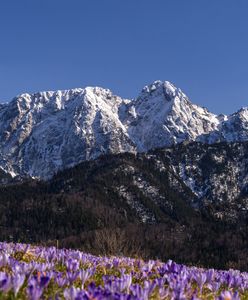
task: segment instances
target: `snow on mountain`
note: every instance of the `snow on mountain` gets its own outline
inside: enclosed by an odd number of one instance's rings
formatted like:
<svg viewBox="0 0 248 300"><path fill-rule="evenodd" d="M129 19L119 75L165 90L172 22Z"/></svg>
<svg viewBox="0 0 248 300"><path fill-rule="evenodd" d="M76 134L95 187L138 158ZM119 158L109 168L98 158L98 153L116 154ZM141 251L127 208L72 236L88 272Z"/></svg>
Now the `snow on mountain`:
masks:
<svg viewBox="0 0 248 300"><path fill-rule="evenodd" d="M230 142L247 141L248 139L248 108L242 108L237 112L224 119L221 123L220 127L217 131L212 133L208 138L208 142L214 142L225 141Z"/></svg>
<svg viewBox="0 0 248 300"><path fill-rule="evenodd" d="M192 141L196 140L210 143L220 141L238 141L248 140L248 109L242 109L229 117L222 115L218 116L211 113L206 109L193 104L182 91L169 82L156 81L149 86L145 86L138 97L133 100L123 99L113 94L110 90L97 87L88 87L84 89L75 89L63 91L51 91L32 94L23 94L15 98L7 104L0 105L0 168L14 177L18 175L42 178L48 178L59 170L72 166L82 161L93 159L102 154L125 152L144 152L153 148L168 146L188 140Z"/></svg>
<svg viewBox="0 0 248 300"><path fill-rule="evenodd" d="M169 82L156 81L149 86L145 86L138 98L134 101L128 104L130 116L126 120L125 124L128 129L128 134L137 146L137 151L146 151L152 148L167 146L173 144L182 142L186 140L193 140L202 135L217 130L220 122L217 116L209 112L205 109L191 103L184 93Z"/></svg>
<svg viewBox="0 0 248 300"><path fill-rule="evenodd" d="M0 164L6 170L14 176L18 174L45 178L50 176L59 170L76 164L81 161L95 158L101 154L109 152L114 153L126 151L133 151L135 147L129 138L125 128L119 119L118 110L124 100L114 95L108 90L97 88L87 88L83 89L76 89L68 91L45 92L32 95L26 94L21 95L11 101L4 109L0 110Z"/></svg>

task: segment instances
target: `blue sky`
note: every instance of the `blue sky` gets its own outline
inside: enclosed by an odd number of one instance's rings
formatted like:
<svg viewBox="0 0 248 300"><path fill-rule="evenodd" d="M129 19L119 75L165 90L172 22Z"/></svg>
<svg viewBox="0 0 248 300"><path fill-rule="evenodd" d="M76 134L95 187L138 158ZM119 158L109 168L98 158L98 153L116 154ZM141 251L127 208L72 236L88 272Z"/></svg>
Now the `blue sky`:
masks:
<svg viewBox="0 0 248 300"><path fill-rule="evenodd" d="M84 0L1 0L0 6L0 101L8 101L19 93L72 88L97 85L112 89L116 94L129 98L135 98L144 85L158 79L171 81L180 88L191 98L192 102L205 106L215 113L231 113L243 106L248 106L248 0Z"/></svg>

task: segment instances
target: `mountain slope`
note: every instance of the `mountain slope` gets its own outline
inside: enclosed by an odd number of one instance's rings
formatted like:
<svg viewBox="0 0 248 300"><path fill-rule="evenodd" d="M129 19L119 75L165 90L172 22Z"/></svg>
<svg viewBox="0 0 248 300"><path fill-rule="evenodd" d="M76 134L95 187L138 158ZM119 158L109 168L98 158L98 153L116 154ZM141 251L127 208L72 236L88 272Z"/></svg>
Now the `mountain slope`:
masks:
<svg viewBox="0 0 248 300"><path fill-rule="evenodd" d="M133 113L133 117L127 118L129 135L135 142L139 151L146 151L154 148L167 146L187 140L195 140L202 135L207 134L217 129L220 122L217 116L198 106L191 103L185 94L170 83L168 82L155 81L152 85L146 86L136 100L128 104L129 108Z"/></svg>
<svg viewBox="0 0 248 300"><path fill-rule="evenodd" d="M126 151L133 151L134 147L126 132L125 128L119 120L118 113L119 106L125 101L113 95L110 91L98 88L87 88L68 91L48 92L31 95L25 94L20 96L12 101L0 111L0 164L3 168L14 176L18 174L24 176L26 175L45 178L50 176L60 169L66 168L76 164L81 161L92 159L106 152L116 153Z"/></svg>
<svg viewBox="0 0 248 300"><path fill-rule="evenodd" d="M211 208L212 214L215 218L225 219L235 223L240 218L247 217L248 205L248 142L234 142L230 143L224 142L209 145L197 142L192 143L183 143L167 149L159 149L154 152L155 157L160 162L161 168L165 164L170 166L173 171L190 189L197 199L198 206Z"/></svg>
<svg viewBox="0 0 248 300"><path fill-rule="evenodd" d="M206 143L213 143L221 141L246 141L248 137L248 109L243 109L228 117L223 115L217 116L205 109L191 103L185 94L169 82L156 81L152 84L145 87L137 98L132 100L123 99L115 95L109 90L101 88L95 88L75 89L66 91L44 92L33 94L24 94L15 98L8 104L0 105L0 168L5 172L15 178L32 177L47 179L57 172L77 164L82 161L94 159L104 154L127 152L145 152L151 149L168 146L186 141L200 141Z"/></svg>
<svg viewBox="0 0 248 300"><path fill-rule="evenodd" d="M221 268L235 268L248 269L247 248L248 223L246 202L248 193L246 176L247 172L246 156L240 149L247 153L248 143L222 144L206 145L195 142L187 145L181 144L136 155L128 153L102 156L93 161L87 161L60 173L48 181L33 181L0 187L0 239L54 244L57 238L61 246L76 247L99 254L114 253L123 254L119 249L124 249L124 254L135 255L146 258L177 259L183 262L215 266ZM234 174L233 183L228 186L223 185L222 192L218 190L223 180L229 182ZM236 172L233 168L236 162L244 167L242 172ZM205 191L208 186L210 191L201 196L196 192ZM191 184L195 180L194 188Z"/></svg>

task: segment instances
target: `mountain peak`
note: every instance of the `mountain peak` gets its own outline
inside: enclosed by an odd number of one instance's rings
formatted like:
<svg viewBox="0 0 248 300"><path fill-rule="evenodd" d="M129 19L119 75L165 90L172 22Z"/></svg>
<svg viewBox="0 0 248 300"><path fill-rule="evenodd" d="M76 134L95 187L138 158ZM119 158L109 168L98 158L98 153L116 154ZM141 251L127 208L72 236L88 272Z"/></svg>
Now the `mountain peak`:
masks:
<svg viewBox="0 0 248 300"><path fill-rule="evenodd" d="M168 101L170 101L176 94L178 89L171 83L168 81L164 81L164 82L160 80L157 80L152 83L148 85L145 86L142 90L139 96L139 98L143 98L152 97L162 96Z"/></svg>
<svg viewBox="0 0 248 300"><path fill-rule="evenodd" d="M126 152L144 152L154 148L169 146L186 140L212 143L220 140L229 141L239 141L248 140L248 109L244 108L230 116L217 116L209 111L191 103L185 94L178 88L168 81L157 81L145 86L139 96L133 100L127 100L113 94L111 90L98 87L90 87L67 90L48 91L31 94L25 93L18 96L9 103L4 105L0 105L0 167L8 173L24 176L30 176L42 178L48 178L58 171L72 166L82 161L94 159L103 154Z"/></svg>

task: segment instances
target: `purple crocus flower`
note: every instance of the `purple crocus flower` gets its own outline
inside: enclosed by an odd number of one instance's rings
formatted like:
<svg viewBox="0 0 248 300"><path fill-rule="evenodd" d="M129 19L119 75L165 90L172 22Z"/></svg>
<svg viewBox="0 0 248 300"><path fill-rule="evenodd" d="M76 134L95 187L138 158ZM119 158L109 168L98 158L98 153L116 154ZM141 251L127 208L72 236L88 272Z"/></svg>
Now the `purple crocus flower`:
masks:
<svg viewBox="0 0 248 300"><path fill-rule="evenodd" d="M18 292L22 286L24 282L25 278L25 275L23 274L17 274L13 276L12 281L13 288L15 296L16 296Z"/></svg>
<svg viewBox="0 0 248 300"><path fill-rule="evenodd" d="M91 268L84 270L80 270L79 275L80 280L81 278L82 284L82 289L84 289L84 285L87 280L94 274L95 270L93 269L89 269Z"/></svg>
<svg viewBox="0 0 248 300"><path fill-rule="evenodd" d="M66 300L75 300L77 296L80 291L80 289L73 287L69 287L71 288L65 289L63 294Z"/></svg>
<svg viewBox="0 0 248 300"><path fill-rule="evenodd" d="M233 293L229 291L224 291L219 295L221 296L217 299L222 300L240 300L240 298L237 292L236 291L233 295Z"/></svg>
<svg viewBox="0 0 248 300"><path fill-rule="evenodd" d="M48 286L50 279L48 276L41 276L39 280L39 284L41 288L44 288Z"/></svg>
<svg viewBox="0 0 248 300"><path fill-rule="evenodd" d="M211 291L215 293L216 292L219 290L221 284L219 283L221 282L212 282L207 284L207 288L211 290Z"/></svg>
<svg viewBox="0 0 248 300"><path fill-rule="evenodd" d="M59 275L55 277L55 281L58 285L60 287L64 286L65 284L66 286L67 280L67 279L60 274Z"/></svg>
<svg viewBox="0 0 248 300"><path fill-rule="evenodd" d="M79 271L77 272L72 272L68 271L67 273L66 271L66 278L69 284L72 285L74 281L78 278L80 272Z"/></svg>
<svg viewBox="0 0 248 300"><path fill-rule="evenodd" d="M0 267L2 267L8 265L9 261L9 255L6 253L2 253L0 256Z"/></svg>
<svg viewBox="0 0 248 300"><path fill-rule="evenodd" d="M199 273L195 275L195 279L197 283L200 288L201 291L202 289L202 288L205 283L207 279L207 275L204 273Z"/></svg>
<svg viewBox="0 0 248 300"><path fill-rule="evenodd" d="M71 259L67 261L66 261L65 265L66 265L68 271L74 272L75 271L79 269L79 262L77 260L73 260Z"/></svg>
<svg viewBox="0 0 248 300"><path fill-rule="evenodd" d="M42 297L43 289L41 288L37 285L31 284L32 285L28 285L27 290L27 295L28 299L32 300L36 300L40 299L41 295Z"/></svg>
<svg viewBox="0 0 248 300"><path fill-rule="evenodd" d="M124 274L121 278L123 282L124 288L123 290L127 289L126 290L129 294L129 290L132 283L132 275L130 274Z"/></svg>
<svg viewBox="0 0 248 300"><path fill-rule="evenodd" d="M206 282L209 283L213 280L215 272L214 269L211 269L207 271L206 274Z"/></svg>
<svg viewBox="0 0 248 300"><path fill-rule="evenodd" d="M3 272L0 272L0 290L4 292L5 293L7 293L11 288L11 279L9 275Z"/></svg>
<svg viewBox="0 0 248 300"><path fill-rule="evenodd" d="M27 252L27 245L21 244L0 243L0 264L6 272L0 272L0 288L1 294L6 299L12 295L7 293L12 289L17 297L20 293L20 289L25 287L25 291L28 299L33 300L37 300L41 298L44 292L46 296L51 290L47 288L50 283L54 288L59 286L59 290L53 290L54 294L49 296L58 300L62 293L67 300L143 300L154 298L180 300L187 299L196 300L206 296L201 293L204 286L208 291L206 292L214 298L221 300L239 300L239 293L233 291L237 290L241 293L248 291L248 273L235 270L224 271L210 270L194 267L188 267L169 261L165 264L161 262L151 260L147 262L124 257L120 258L116 257L98 257L78 251L72 250L28 246L29 251L34 257L31 262L25 262L14 259L16 252ZM99 286L94 280L93 274L96 272L100 275L98 267L106 269L113 275L101 275L101 280L103 280L103 284ZM75 285L77 286L80 278L83 290L78 289ZM79 270L82 263L84 267L90 266L90 268ZM223 286L227 286L227 291L220 291ZM28 280L28 284L24 286L25 278ZM62 271L58 271L58 269L62 266ZM119 275L115 274L115 271L119 271ZM35 257L43 260L36 260ZM131 283L136 281L136 285ZM66 266L66 272L63 270Z"/></svg>

